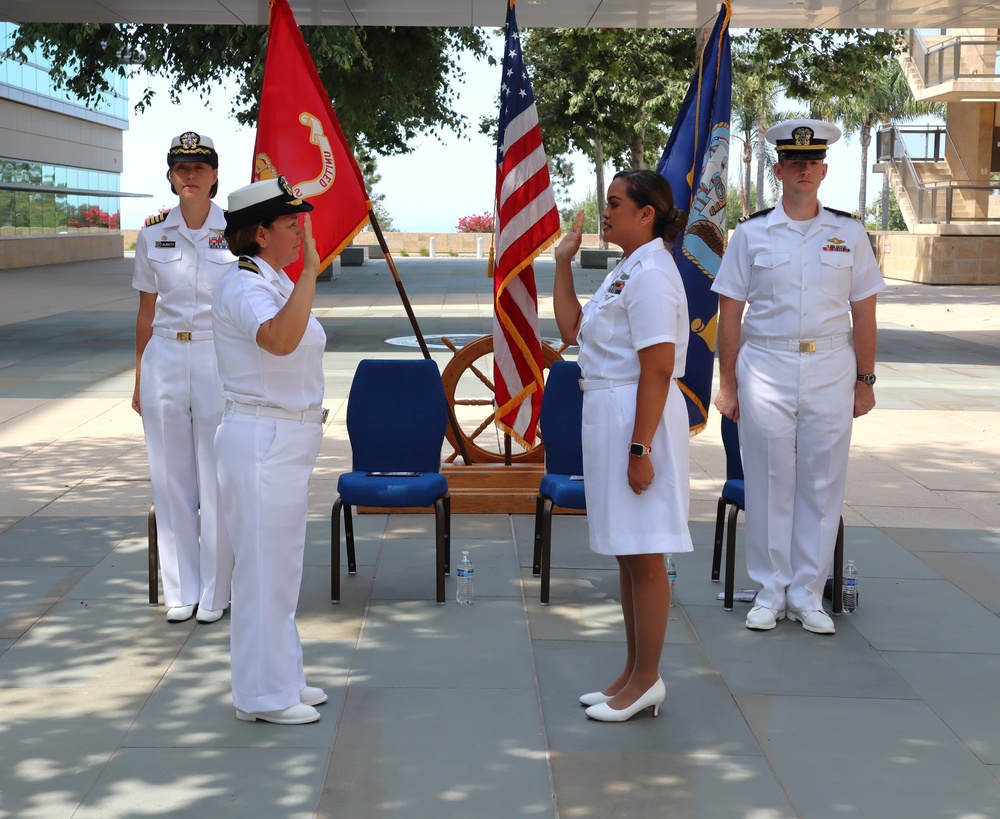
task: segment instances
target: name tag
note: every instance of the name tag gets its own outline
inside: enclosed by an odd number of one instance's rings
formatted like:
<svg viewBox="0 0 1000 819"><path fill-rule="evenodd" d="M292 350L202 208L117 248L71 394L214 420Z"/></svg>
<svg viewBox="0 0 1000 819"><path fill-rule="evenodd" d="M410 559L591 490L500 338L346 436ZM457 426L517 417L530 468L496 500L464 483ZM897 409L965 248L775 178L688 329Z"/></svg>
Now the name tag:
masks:
<svg viewBox="0 0 1000 819"><path fill-rule="evenodd" d="M176 243L173 241L158 241L154 244L156 248L174 248Z"/></svg>

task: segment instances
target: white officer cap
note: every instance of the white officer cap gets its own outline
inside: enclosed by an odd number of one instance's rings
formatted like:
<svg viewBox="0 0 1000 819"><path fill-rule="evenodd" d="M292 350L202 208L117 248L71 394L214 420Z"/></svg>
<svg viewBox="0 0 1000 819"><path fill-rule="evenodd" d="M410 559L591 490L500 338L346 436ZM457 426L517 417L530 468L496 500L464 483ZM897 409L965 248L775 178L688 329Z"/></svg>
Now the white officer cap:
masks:
<svg viewBox="0 0 1000 819"><path fill-rule="evenodd" d="M779 123L768 129L765 134L765 139L775 146L780 158L815 159L825 159L828 146L838 141L842 134L840 128L834 124L825 121L814 119L796 118Z"/></svg>
<svg viewBox="0 0 1000 819"><path fill-rule="evenodd" d="M283 215L314 210L314 206L296 195L284 176L258 181L230 193L228 200L229 209L226 214L227 230L232 230L262 222L268 219Z"/></svg>

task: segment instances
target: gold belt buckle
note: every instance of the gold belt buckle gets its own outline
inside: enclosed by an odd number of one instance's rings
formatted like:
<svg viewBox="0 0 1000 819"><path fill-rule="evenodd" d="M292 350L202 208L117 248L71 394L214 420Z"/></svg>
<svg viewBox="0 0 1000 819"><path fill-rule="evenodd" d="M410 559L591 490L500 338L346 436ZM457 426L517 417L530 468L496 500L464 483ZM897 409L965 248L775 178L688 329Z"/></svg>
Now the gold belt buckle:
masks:
<svg viewBox="0 0 1000 819"><path fill-rule="evenodd" d="M816 348L816 343L813 339L808 341L799 341L799 353L810 353L815 352Z"/></svg>
<svg viewBox="0 0 1000 819"><path fill-rule="evenodd" d="M191 332L185 331L183 332L177 332L176 339L182 341L192 341L192 336Z"/></svg>

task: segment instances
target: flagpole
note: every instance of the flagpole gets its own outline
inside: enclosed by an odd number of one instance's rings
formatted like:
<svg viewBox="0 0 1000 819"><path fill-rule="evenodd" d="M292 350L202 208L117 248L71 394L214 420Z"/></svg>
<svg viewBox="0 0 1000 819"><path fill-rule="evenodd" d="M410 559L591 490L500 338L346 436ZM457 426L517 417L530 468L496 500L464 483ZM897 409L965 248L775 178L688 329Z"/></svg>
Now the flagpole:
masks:
<svg viewBox="0 0 1000 819"><path fill-rule="evenodd" d="M389 268L419 346L425 359L431 360L431 356L400 278L376 215L373 209L369 207L369 220ZM467 465L472 463L465 445L465 441L455 415L453 406L447 404L449 423L452 429L459 452Z"/></svg>

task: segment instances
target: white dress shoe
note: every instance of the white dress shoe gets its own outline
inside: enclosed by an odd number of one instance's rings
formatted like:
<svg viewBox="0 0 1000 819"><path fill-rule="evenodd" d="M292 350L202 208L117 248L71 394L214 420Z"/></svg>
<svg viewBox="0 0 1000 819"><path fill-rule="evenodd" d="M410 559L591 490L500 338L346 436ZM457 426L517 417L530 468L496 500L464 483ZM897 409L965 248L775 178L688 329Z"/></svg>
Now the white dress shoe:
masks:
<svg viewBox="0 0 1000 819"><path fill-rule="evenodd" d="M183 606L175 606L168 608L166 618L168 622L182 622L190 619L194 614L196 608L195 604Z"/></svg>
<svg viewBox="0 0 1000 819"><path fill-rule="evenodd" d="M815 633L824 634L831 634L835 633L835 627L831 618L827 615L825 611L817 610L798 612L789 609L787 615L790 620L800 622L805 630Z"/></svg>
<svg viewBox="0 0 1000 819"><path fill-rule="evenodd" d="M746 619L746 627L750 629L759 630L770 630L775 628L779 620L784 619L785 615L785 609L776 610L760 605L756 605L749 612Z"/></svg>
<svg viewBox="0 0 1000 819"><path fill-rule="evenodd" d="M300 703L310 706L315 706L327 702L328 697L324 690L317 687L307 686L300 691Z"/></svg>
<svg viewBox="0 0 1000 819"><path fill-rule="evenodd" d="M656 683L630 706L624 709L618 710L611 708L607 702L596 704L586 709L586 717L599 721L608 722L625 722L646 708L652 708L652 717L658 716L659 707L665 699L665 686L661 677Z"/></svg>
<svg viewBox="0 0 1000 819"><path fill-rule="evenodd" d="M582 705L588 707L602 703L608 702L612 697L600 691L585 694L579 697L579 701Z"/></svg>
<svg viewBox="0 0 1000 819"><path fill-rule="evenodd" d="M283 710L259 712L246 712L236 709L236 715L239 720L252 722L258 720L278 724L302 724L314 722L320 720L320 713L310 705L299 703Z"/></svg>
<svg viewBox="0 0 1000 819"><path fill-rule="evenodd" d="M196 617L197 621L204 624L215 622L223 617L225 609L213 610L199 607Z"/></svg>

